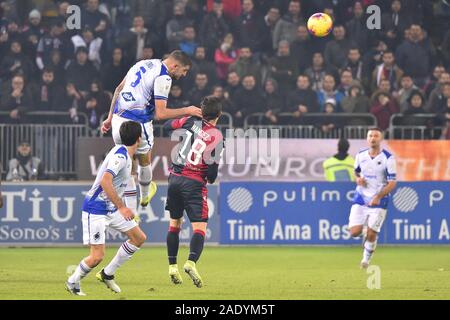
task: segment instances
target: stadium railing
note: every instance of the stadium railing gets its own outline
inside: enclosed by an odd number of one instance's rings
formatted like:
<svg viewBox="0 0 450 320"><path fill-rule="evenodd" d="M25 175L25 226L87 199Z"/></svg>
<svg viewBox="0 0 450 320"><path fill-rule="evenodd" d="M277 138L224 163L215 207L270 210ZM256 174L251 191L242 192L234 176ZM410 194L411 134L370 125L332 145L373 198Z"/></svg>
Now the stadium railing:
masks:
<svg viewBox="0 0 450 320"><path fill-rule="evenodd" d="M76 170L75 166L76 160L77 139L81 137L90 137L90 133L86 115L82 113L78 114L80 124L54 123L46 123L49 118L54 119L60 117L65 117L69 118L69 113L65 112L32 112L27 115L32 116L35 123L0 123L0 144L1 148L0 159L2 166L2 172L7 173L9 160L17 156L17 147L21 141L28 141L32 148L32 155L41 159L44 166L46 175L50 178L56 179L62 177L71 178L75 178L76 174ZM9 112L1 112L0 116L7 115L9 116Z"/></svg>
<svg viewBox="0 0 450 320"><path fill-rule="evenodd" d="M280 124L271 124L265 123L265 113L255 113L247 116L244 120L244 129L275 129L279 130L279 138L298 138L321 139L336 139L343 137L350 139L363 139L366 137L367 129L377 125L377 119L371 114L362 114L356 113L352 114L344 113L328 115L321 113L317 113L303 114L300 118L296 118L292 113L281 113L277 115ZM321 125L329 121L335 123L337 127L325 133L320 127Z"/></svg>
<svg viewBox="0 0 450 320"><path fill-rule="evenodd" d="M417 114L413 115L395 114L391 116L390 121L389 135L391 139L399 139L404 140L408 139L417 140L439 139L444 128L440 120L436 114Z"/></svg>

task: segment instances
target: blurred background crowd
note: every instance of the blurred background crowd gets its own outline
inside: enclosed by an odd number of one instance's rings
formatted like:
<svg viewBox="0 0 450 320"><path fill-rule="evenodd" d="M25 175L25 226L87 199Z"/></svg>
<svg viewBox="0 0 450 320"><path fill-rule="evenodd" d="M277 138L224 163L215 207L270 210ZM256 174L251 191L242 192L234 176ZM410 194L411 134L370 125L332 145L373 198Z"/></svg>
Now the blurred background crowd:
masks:
<svg viewBox="0 0 450 320"><path fill-rule="evenodd" d="M260 112L262 124L302 124L305 114L326 113L373 114L382 130L388 130L392 114L434 114L428 125L438 125L444 128L436 138L450 138L450 132L446 130L450 117L450 0L362 0L317 0L313 1L273 0L93 0L81 1L21 0L0 0L0 118L2 123L33 123L30 112L53 111L67 112L67 122L78 123L80 113L87 114L88 125L94 130L99 127L103 115L109 110L112 94L131 66L141 59L163 58L170 50L181 49L193 58L193 68L187 77L173 83L168 104L172 108L199 104L203 96L213 94L223 99L225 111L231 115L235 126L243 126L246 116ZM323 39L310 36L306 27L307 17L316 12L325 12L334 19L334 28L331 34ZM381 30L368 30L366 23L367 17L366 8L374 3L381 8ZM70 30L67 26L67 8L73 4L81 7L81 30ZM325 132L340 124L324 117L315 124ZM49 115L46 122L58 121ZM291 117L279 117L288 112Z"/></svg>

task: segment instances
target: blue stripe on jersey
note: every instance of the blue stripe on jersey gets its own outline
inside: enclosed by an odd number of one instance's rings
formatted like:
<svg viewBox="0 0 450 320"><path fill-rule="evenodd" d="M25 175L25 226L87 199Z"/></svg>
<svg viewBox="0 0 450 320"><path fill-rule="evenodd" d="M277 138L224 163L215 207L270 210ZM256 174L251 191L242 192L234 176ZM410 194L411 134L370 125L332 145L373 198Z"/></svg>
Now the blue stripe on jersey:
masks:
<svg viewBox="0 0 450 320"><path fill-rule="evenodd" d="M155 96L154 99L157 100L168 100L168 98L163 96Z"/></svg>
<svg viewBox="0 0 450 320"><path fill-rule="evenodd" d="M99 186L91 198L87 197L85 197L82 208L82 210L91 214L97 214L104 215L108 213L109 213L107 206L105 201L100 201L102 200L96 201L96 200L99 195L103 190L101 186Z"/></svg>
<svg viewBox="0 0 450 320"><path fill-rule="evenodd" d="M389 158L393 155L384 149L382 151L385 155L388 160Z"/></svg>
<svg viewBox="0 0 450 320"><path fill-rule="evenodd" d="M389 196L385 196L380 200L380 204L376 206L372 206L368 208L379 208L386 209L388 205L389 200ZM365 206L366 205L362 196L362 195L357 192L355 192L355 195L353 200L353 204L357 204L363 206Z"/></svg>
<svg viewBox="0 0 450 320"><path fill-rule="evenodd" d="M150 108L147 107L143 112L136 113L138 112L135 109L130 111L131 110L124 110L120 115L120 117L141 123L145 123L149 122L154 119L152 118L154 117L153 113L154 107Z"/></svg>
<svg viewBox="0 0 450 320"><path fill-rule="evenodd" d="M168 73L168 71L163 62L161 60L161 67L160 76L166 75L170 75Z"/></svg>
<svg viewBox="0 0 450 320"><path fill-rule="evenodd" d="M369 148L367 148L362 150L358 153L362 153L369 150Z"/></svg>
<svg viewBox="0 0 450 320"><path fill-rule="evenodd" d="M121 154L125 156L126 160L128 160L128 152L125 146L121 146L115 153L116 154Z"/></svg>
<svg viewBox="0 0 450 320"><path fill-rule="evenodd" d="M107 169L106 172L108 172L114 177L116 177L116 173L113 171L109 169Z"/></svg>

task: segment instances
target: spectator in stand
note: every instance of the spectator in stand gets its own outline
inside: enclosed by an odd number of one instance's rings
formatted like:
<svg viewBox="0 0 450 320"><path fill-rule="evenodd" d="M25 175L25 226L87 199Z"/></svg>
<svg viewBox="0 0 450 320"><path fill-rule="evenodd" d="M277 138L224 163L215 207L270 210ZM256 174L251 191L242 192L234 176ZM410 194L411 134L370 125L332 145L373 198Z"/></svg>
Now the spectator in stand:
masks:
<svg viewBox="0 0 450 320"><path fill-rule="evenodd" d="M235 71L241 79L248 75L253 75L257 82L257 85L260 85L261 78L260 65L255 62L253 58L253 54L250 47L241 47L239 50L239 56L238 60L229 66L229 72Z"/></svg>
<svg viewBox="0 0 450 320"><path fill-rule="evenodd" d="M427 110L431 111L432 110L438 105L443 98L443 87L446 83L450 82L450 73L446 72L445 72L440 75L437 85L436 86L436 87L431 93L428 99L427 104Z"/></svg>
<svg viewBox="0 0 450 320"><path fill-rule="evenodd" d="M353 83L349 89L349 95L343 98L341 102L341 106L342 112L347 113L369 113L370 102L369 98L365 95L362 86L358 83Z"/></svg>
<svg viewBox="0 0 450 320"><path fill-rule="evenodd" d="M40 40L37 47L36 64L40 70L43 70L45 66L49 66L51 59L51 54L53 50L59 50L63 54L62 59L64 64L66 60L67 45L64 41L63 35L64 33L64 24L61 22L57 22L52 24L50 28L50 32L44 35Z"/></svg>
<svg viewBox="0 0 450 320"><path fill-rule="evenodd" d="M410 38L403 41L396 51L396 59L401 69L412 76L414 81L419 87L423 86L430 71L431 62L435 52L435 50L430 40L420 26L413 23L410 28Z"/></svg>
<svg viewBox="0 0 450 320"><path fill-rule="evenodd" d="M438 85L438 81L441 75L446 71L443 65L438 65L434 67L432 75L430 75L425 84L423 88L426 97L430 97L431 93L436 87Z"/></svg>
<svg viewBox="0 0 450 320"><path fill-rule="evenodd" d="M41 180L45 179L44 166L42 161L38 158L32 156L32 150L29 141L22 141L17 148L17 156L9 161L8 170L6 181L15 181L13 182L26 181Z"/></svg>
<svg viewBox="0 0 450 320"><path fill-rule="evenodd" d="M207 75L209 84L212 85L217 85L218 81L216 70L216 67L214 63L206 59L206 47L200 46L195 49L194 57L192 60L192 65L191 69L187 75L187 76L181 79L181 84L184 89L188 90L192 87L192 83L194 83L196 74L200 73L204 73Z"/></svg>
<svg viewBox="0 0 450 320"><path fill-rule="evenodd" d="M418 90L418 87L414 84L413 80L410 75L405 74L402 76L400 89L396 92L394 92L394 97L396 98L398 106L400 107L400 112L404 112L408 107L408 101L412 92Z"/></svg>
<svg viewBox="0 0 450 320"><path fill-rule="evenodd" d="M27 79L31 79L33 71L33 65L31 61L22 51L22 46L20 42L16 40L12 40L10 47L10 52L2 59L0 67L0 78L7 81L11 79L14 75L23 75Z"/></svg>
<svg viewBox="0 0 450 320"><path fill-rule="evenodd" d="M327 43L324 53L324 57L327 64L333 66L338 69L342 69L343 68L350 49L357 46L353 40L345 38L346 32L344 26L340 25L336 25L333 29L333 33L334 39Z"/></svg>
<svg viewBox="0 0 450 320"><path fill-rule="evenodd" d="M195 85L189 92L187 96L187 98L190 102L193 105L200 106L201 101L202 101L205 96L209 95L210 91L208 80L208 76L204 73L198 73L195 78Z"/></svg>
<svg viewBox="0 0 450 320"><path fill-rule="evenodd" d="M234 109L233 105L225 91L223 87L219 85L217 85L213 87L212 91L212 95L217 98L221 99L222 107L223 112L226 112L230 114L232 113Z"/></svg>
<svg viewBox="0 0 450 320"><path fill-rule="evenodd" d="M41 38L44 34L44 29L41 24L41 14L38 10L34 9L29 13L29 17L28 24L22 29L22 33L25 40L24 47L25 51L30 58L34 60L36 57L36 52L38 44Z"/></svg>
<svg viewBox="0 0 450 320"><path fill-rule="evenodd" d="M273 38L275 27L280 18L280 12L279 8L275 6L271 6L268 10L264 18L264 33L263 31L264 37L262 47L264 53L266 57L268 56L272 56L274 52L273 43Z"/></svg>
<svg viewBox="0 0 450 320"><path fill-rule="evenodd" d="M297 28L296 39L292 42L291 47L291 52L292 56L297 58L299 69L299 73L304 73L307 68L311 67L312 63L312 59L314 51L314 46L310 38L309 33L305 25L301 25Z"/></svg>
<svg viewBox="0 0 450 320"><path fill-rule="evenodd" d="M85 100L86 102L82 111L87 114L89 122L89 126L93 129L99 128L100 122L102 115L108 113L110 106L112 97L105 92L104 92L101 84L99 80L94 80L90 86L90 91L87 95Z"/></svg>
<svg viewBox="0 0 450 320"><path fill-rule="evenodd" d="M225 37L219 48L215 52L215 58L214 58L216 66L216 71L218 79L223 81L227 79L227 76L230 65L236 61L238 57L238 53L234 46L234 40L233 35L230 33L225 36Z"/></svg>
<svg viewBox="0 0 450 320"><path fill-rule="evenodd" d="M167 21L168 15L172 11L171 5L171 1L151 0L126 0L130 5L131 17L142 16L147 27L153 30L164 30Z"/></svg>
<svg viewBox="0 0 450 320"><path fill-rule="evenodd" d="M288 13L281 18L276 24L273 36L273 46L276 50L281 40L287 40L291 44L295 40L297 32L298 27L305 24L305 20L301 12L301 5L300 1L293 1L295 0L289 2Z"/></svg>
<svg viewBox="0 0 450 320"><path fill-rule="evenodd" d="M83 29L87 27L93 30L97 36L101 37L102 39L106 38L109 27L109 19L107 15L99 11L99 0L88 0L85 9L81 13L81 25Z"/></svg>
<svg viewBox="0 0 450 320"><path fill-rule="evenodd" d="M320 111L323 112L325 107L325 102L329 99L334 99L335 103L335 111L339 111L340 109L340 103L344 97L345 97L343 93L340 92L335 89L336 83L335 79L331 74L327 74L324 78L323 83L323 88L319 91L317 92L318 100L320 108Z"/></svg>
<svg viewBox="0 0 450 320"><path fill-rule="evenodd" d="M277 51L277 55L271 58L269 62L270 71L271 77L273 77L278 83L281 95L285 95L289 91L294 88L295 84L298 74L298 66L297 59L290 54L290 46L288 40L283 40L279 43Z"/></svg>
<svg viewBox="0 0 450 320"><path fill-rule="evenodd" d="M381 80L385 79L389 80L391 89L396 91L398 87L399 89L401 79L403 75L403 71L399 68L395 62L395 57L392 51L385 51L382 55L382 61L383 63L376 67L372 74L372 91L379 85Z"/></svg>
<svg viewBox="0 0 450 320"><path fill-rule="evenodd" d="M238 42L240 47L249 47L254 53L258 53L262 51L264 36L263 32L265 31L263 18L255 9L253 0L243 0L242 5L242 12L239 18L236 20L235 25L236 25L234 34L238 36Z"/></svg>
<svg viewBox="0 0 450 320"><path fill-rule="evenodd" d="M399 112L397 105L394 98L392 98L389 94L384 92L380 92L374 97L374 101L371 106L370 111L377 119L378 127L384 131L389 128L390 120L391 116Z"/></svg>
<svg viewBox="0 0 450 320"><path fill-rule="evenodd" d="M118 43L123 50L127 63L132 64L143 59L144 57L144 47L151 47L155 50L158 55L162 55L163 51L163 45L158 34L151 29L146 28L144 22L144 18L141 16L136 16L133 20L133 27L125 32L121 35Z"/></svg>
<svg viewBox="0 0 450 320"><path fill-rule="evenodd" d="M32 93L28 85L26 85L24 76L20 75L16 75L7 83L3 84L3 88L0 97L0 111L9 111L9 121L15 122L19 122L27 112L32 110L33 106L33 102Z"/></svg>
<svg viewBox="0 0 450 320"><path fill-rule="evenodd" d="M171 88L168 100L168 105L171 108L175 109L185 107L191 104L190 103L184 96L183 91L180 85L176 84L173 84Z"/></svg>
<svg viewBox="0 0 450 320"><path fill-rule="evenodd" d="M382 21L381 19L382 27L382 33L389 47L395 49L398 44L401 40L403 36L405 29L407 29L411 22L411 17L406 14L402 11L402 5L400 0L393 0L391 4L391 12L387 12L382 15Z"/></svg>
<svg viewBox="0 0 450 320"><path fill-rule="evenodd" d="M381 40L377 40L375 44L369 51L364 54L363 55L363 62L366 67L367 73L370 76L375 68L380 64L382 63L382 57L384 52L388 50L388 48L385 42Z"/></svg>
<svg viewBox="0 0 450 320"><path fill-rule="evenodd" d="M186 17L184 4L180 2L176 2L173 7L173 18L168 21L166 25L166 39L168 43L168 51L172 51L179 48L179 44L183 39L183 32L185 27L194 24L191 20Z"/></svg>
<svg viewBox="0 0 450 320"><path fill-rule="evenodd" d="M128 67L124 60L122 48L117 47L113 49L112 58L111 62L103 64L101 71L101 76L102 82L104 89L112 93L122 81L126 75L128 71Z"/></svg>
<svg viewBox="0 0 450 320"><path fill-rule="evenodd" d="M228 99L233 102L234 100L235 95L237 91L242 88L241 85L241 80L239 76L236 72L230 72L227 77L227 84L225 88L224 89L225 93L224 94L226 99Z"/></svg>
<svg viewBox="0 0 450 320"><path fill-rule="evenodd" d="M361 1L355 1L353 8L353 18L346 23L346 28L349 39L353 39L362 52L366 52L369 47L369 41L372 33L371 30L368 30L365 17L364 16L364 9L363 5Z"/></svg>
<svg viewBox="0 0 450 320"><path fill-rule="evenodd" d="M50 57L50 62L43 68L47 68L53 70L56 84L57 83L64 85L66 80L66 72L64 64L62 58L62 53L57 49L56 49L51 52Z"/></svg>
<svg viewBox="0 0 450 320"><path fill-rule="evenodd" d="M276 80L268 77L264 84L264 91L263 95L266 105L266 111L265 115L266 119L269 124L274 124L278 123L278 119L277 115L283 111L284 105L284 96L280 94Z"/></svg>
<svg viewBox="0 0 450 320"><path fill-rule="evenodd" d="M378 88L373 92L371 98L371 102L373 102L376 95L381 92L386 93L389 95L393 94L394 91L392 89L390 83L388 79L382 79L379 84Z"/></svg>
<svg viewBox="0 0 450 320"><path fill-rule="evenodd" d="M78 48L83 47L88 50L88 60L99 70L102 63L102 56L104 55L103 50L103 40L99 37L95 37L93 31L87 27L83 29L83 30L81 35L76 35L71 38L71 43L73 50L74 56Z"/></svg>
<svg viewBox="0 0 450 320"><path fill-rule="evenodd" d="M51 68L44 68L42 75L41 80L39 84L35 86L34 94L33 102L34 100L34 111L68 111L63 108L64 104L64 89L60 83L56 82L54 72Z"/></svg>
<svg viewBox="0 0 450 320"><path fill-rule="evenodd" d="M243 78L242 83L242 88L238 89L234 97L233 102L236 109L233 115L233 117L236 126L240 127L244 124L244 120L248 115L259 112L264 112L266 109L266 104L262 93L256 84L256 81L253 75L248 75Z"/></svg>
<svg viewBox="0 0 450 320"><path fill-rule="evenodd" d="M86 92L90 90L90 83L85 79L95 79L99 77L99 73L90 61L88 61L88 50L84 47L78 47L76 54L76 59L71 61L66 70L66 75L67 81L74 84L78 90Z"/></svg>
<svg viewBox="0 0 450 320"><path fill-rule="evenodd" d="M325 62L322 53L318 52L313 54L312 63L312 67L306 69L305 73L309 78L311 82L311 87L314 91L318 91L322 89L323 84L323 80L326 74L332 74L333 76L337 76L337 69L333 67L325 66Z"/></svg>
<svg viewBox="0 0 450 320"><path fill-rule="evenodd" d="M227 19L234 19L238 18L241 13L242 8L241 1L242 0L228 0L224 1L222 0L224 14ZM207 0L207 7L208 11L212 10L213 6L213 3L221 0Z"/></svg>
<svg viewBox="0 0 450 320"><path fill-rule="evenodd" d="M437 114L441 116L441 118L444 116L447 111L447 104L448 100L450 97L450 81L445 83L441 85L441 90L442 94L438 96L438 100L437 98L435 102L436 103L431 106L430 111Z"/></svg>
<svg viewBox="0 0 450 320"><path fill-rule="evenodd" d="M79 119L77 113L82 110L82 109L85 104L85 100L83 94L78 90L74 84L69 82L66 86L66 93L64 101L65 103L65 108L69 111L70 117L73 123L78 123Z"/></svg>
<svg viewBox="0 0 450 320"><path fill-rule="evenodd" d="M335 129L339 128L339 122L337 118L330 116L333 114L337 112L337 105L335 100L331 98L330 98L325 101L323 113L327 116L324 116L319 122L319 128L321 132L327 134L331 132Z"/></svg>
<svg viewBox="0 0 450 320"><path fill-rule="evenodd" d="M347 60L343 67L343 70L348 70L351 72L353 79L358 80L361 84L366 85L367 85L367 70L361 58L361 56L360 52L358 48L351 48L348 53Z"/></svg>
<svg viewBox="0 0 450 320"><path fill-rule="evenodd" d="M195 49L198 47L198 43L196 41L196 34L195 30L193 26L185 26L185 27L183 31L183 38L179 45L179 49L187 54L188 56L193 57L195 53Z"/></svg>
<svg viewBox="0 0 450 320"><path fill-rule="evenodd" d="M226 35L230 30L229 26L223 15L223 6L222 1L214 1L212 11L205 16L201 25L199 33L199 37L201 45L205 47L207 51L207 56L210 57L214 56L215 49L219 47L221 41Z"/></svg>
<svg viewBox="0 0 450 320"><path fill-rule="evenodd" d="M297 85L296 89L289 93L287 97L286 105L286 109L292 113L296 119L300 118L303 114L308 113L319 113L319 106L317 97L317 93L311 89L310 84L309 78L305 75L300 75L297 80Z"/></svg>
<svg viewBox="0 0 450 320"><path fill-rule="evenodd" d="M405 109L402 113L405 115L426 114L427 112L425 108L425 100L424 96L420 90L413 90L410 95L407 101L407 104Z"/></svg>
<svg viewBox="0 0 450 320"><path fill-rule="evenodd" d="M350 93L350 87L357 82L360 82L358 81L353 79L353 77L351 71L347 70L343 70L340 75L340 83L337 89L340 92L345 96L348 96Z"/></svg>

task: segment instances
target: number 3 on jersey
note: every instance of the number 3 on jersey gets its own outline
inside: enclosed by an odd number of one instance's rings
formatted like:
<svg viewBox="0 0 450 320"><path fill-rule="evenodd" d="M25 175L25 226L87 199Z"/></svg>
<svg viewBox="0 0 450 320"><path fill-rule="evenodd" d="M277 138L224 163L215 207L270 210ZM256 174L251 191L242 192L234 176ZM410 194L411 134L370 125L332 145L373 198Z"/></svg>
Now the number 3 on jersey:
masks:
<svg viewBox="0 0 450 320"><path fill-rule="evenodd" d="M187 161L194 166L199 164L201 160L203 152L204 152L207 146L205 142L201 139L199 138L195 140L194 141L188 153L187 154ZM191 141L191 140L193 133L188 131L186 131L186 137L185 142L183 146L179 151L179 155L182 159L186 160L186 150Z"/></svg>
<svg viewBox="0 0 450 320"><path fill-rule="evenodd" d="M141 66L139 71L136 74L137 79L133 82L132 81L131 85L134 89L137 85L138 86L142 79L142 74L145 74L146 72L146 71L145 67Z"/></svg>

